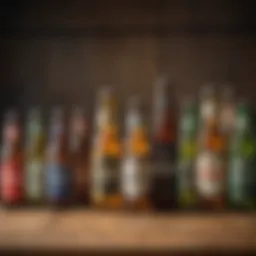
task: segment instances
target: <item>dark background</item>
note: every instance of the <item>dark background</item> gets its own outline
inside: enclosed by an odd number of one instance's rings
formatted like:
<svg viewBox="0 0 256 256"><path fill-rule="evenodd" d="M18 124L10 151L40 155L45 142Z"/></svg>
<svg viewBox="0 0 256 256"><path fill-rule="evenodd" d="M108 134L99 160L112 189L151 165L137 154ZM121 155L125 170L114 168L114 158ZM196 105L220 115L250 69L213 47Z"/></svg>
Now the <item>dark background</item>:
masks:
<svg viewBox="0 0 256 256"><path fill-rule="evenodd" d="M185 94L196 93L198 88L205 82L212 81L219 83L228 81L233 83L239 95L247 95L250 99L255 100L256 46L256 29L254 1L222 0L200 0L146 1L116 1L112 0L106 1L22 1L6 0L1 2L0 14L1 20L0 46L1 50L0 62L1 70L0 80L1 88L0 105L1 111L11 105L17 105L44 104L42 105L81 103L85 104L90 108L94 102L96 89L102 84L110 84L114 86L121 101L125 100L129 95L139 93L149 105L152 98L152 85L155 78L159 75L165 73L171 76L179 98Z"/></svg>

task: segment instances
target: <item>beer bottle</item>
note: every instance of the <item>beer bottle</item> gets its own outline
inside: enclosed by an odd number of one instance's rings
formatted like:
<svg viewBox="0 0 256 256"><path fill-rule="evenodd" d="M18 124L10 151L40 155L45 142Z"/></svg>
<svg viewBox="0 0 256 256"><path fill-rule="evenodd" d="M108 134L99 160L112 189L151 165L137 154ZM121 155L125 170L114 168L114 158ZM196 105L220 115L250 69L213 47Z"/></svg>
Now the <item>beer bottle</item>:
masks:
<svg viewBox="0 0 256 256"><path fill-rule="evenodd" d="M161 78L156 81L155 87L154 104L154 114L153 118L154 126L153 137L152 160L153 170L152 175L153 175L151 195L153 206L159 210L167 210L174 207L176 199L175 190L176 192L175 183L176 139L175 109L174 98L169 84L166 78Z"/></svg>
<svg viewBox="0 0 256 256"><path fill-rule="evenodd" d="M125 145L124 159L123 157L121 180L121 189L125 208L130 209L139 210L146 209L150 209L151 207L149 196L150 182L149 155L149 140L146 125L143 119L143 112L141 103L139 99L133 96L129 101L128 111L125 124L126 130L124 147Z"/></svg>
<svg viewBox="0 0 256 256"><path fill-rule="evenodd" d="M23 160L21 144L21 126L19 117L18 112L14 110L9 110L6 114L4 118L3 133L1 161L1 167L0 186L1 198L2 204L11 207L20 205L22 202L24 194L23 191Z"/></svg>
<svg viewBox="0 0 256 256"><path fill-rule="evenodd" d="M25 174L25 189L26 199L29 204L37 204L42 203L44 196L44 185L43 181L45 176L44 177L45 149L45 136L42 117L40 110L36 108L29 109L26 131L26 151Z"/></svg>
<svg viewBox="0 0 256 256"><path fill-rule="evenodd" d="M72 190L72 177L69 159L66 117L62 108L54 108L51 114L49 136L48 146L47 151L46 174L46 193L48 202L52 205L61 206L66 205L71 202Z"/></svg>
<svg viewBox="0 0 256 256"><path fill-rule="evenodd" d="M86 117L85 111L82 107L78 107L73 108L71 115L70 126L70 130L69 145L71 157L71 161L73 177L73 192L74 200L76 204L87 204L89 200L89 156L89 132L88 121Z"/></svg>
<svg viewBox="0 0 256 256"><path fill-rule="evenodd" d="M256 174L255 170L256 162L256 146L255 121L253 116L252 109L246 102L242 102L237 105L236 124L235 129L230 146L230 155L229 176L229 199L232 207L248 209L256 207Z"/></svg>
<svg viewBox="0 0 256 256"><path fill-rule="evenodd" d="M227 186L226 182L227 170L227 163L226 159L227 147L227 143L225 138L220 130L219 117L217 111L217 105L215 110L205 124L203 131L202 129L201 140L199 146L199 152L197 157L196 168L196 185L199 207L206 209L223 209L226 205L226 190Z"/></svg>
<svg viewBox="0 0 256 256"><path fill-rule="evenodd" d="M112 89L109 87L104 87L99 93L98 107L96 113L96 117L95 132L92 151L91 196L91 200L95 207L106 208L111 209L120 208L122 204L122 199L120 191L120 185L119 181L120 177L120 168L121 146L119 135L119 126L117 114L117 104Z"/></svg>
<svg viewBox="0 0 256 256"><path fill-rule="evenodd" d="M195 207L196 202L195 179L195 163L197 151L197 132L198 112L198 108L196 102L192 99L186 99L182 106L181 111L181 115L179 127L178 167L177 180L178 178L178 197L179 205L183 208L191 208Z"/></svg>

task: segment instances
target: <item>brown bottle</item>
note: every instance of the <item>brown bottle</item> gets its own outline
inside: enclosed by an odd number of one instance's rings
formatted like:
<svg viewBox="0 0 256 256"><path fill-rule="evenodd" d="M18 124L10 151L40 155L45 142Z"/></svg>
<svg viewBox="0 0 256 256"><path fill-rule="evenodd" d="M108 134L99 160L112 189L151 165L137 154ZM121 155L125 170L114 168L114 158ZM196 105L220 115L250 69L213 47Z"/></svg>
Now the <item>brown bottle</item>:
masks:
<svg viewBox="0 0 256 256"><path fill-rule="evenodd" d="M88 204L89 200L89 144L89 131L88 124L84 109L79 107L75 107L71 113L70 128L70 138L69 145L71 160L71 165L73 176L73 193L74 203L79 205L82 204Z"/></svg>
<svg viewBox="0 0 256 256"><path fill-rule="evenodd" d="M21 145L21 131L19 119L18 115L16 111L8 111L5 117L3 131L3 136L1 162L0 193L1 191L1 203L7 206L16 206L21 205L24 196L23 185L23 157Z"/></svg>
<svg viewBox="0 0 256 256"><path fill-rule="evenodd" d="M167 210L172 209L175 205L176 196L175 179L176 144L175 106L173 99L174 99L171 88L167 80L161 77L156 84L156 89L154 107L155 112L154 119L153 145L152 152L153 179L152 184L151 197L155 208L159 210Z"/></svg>

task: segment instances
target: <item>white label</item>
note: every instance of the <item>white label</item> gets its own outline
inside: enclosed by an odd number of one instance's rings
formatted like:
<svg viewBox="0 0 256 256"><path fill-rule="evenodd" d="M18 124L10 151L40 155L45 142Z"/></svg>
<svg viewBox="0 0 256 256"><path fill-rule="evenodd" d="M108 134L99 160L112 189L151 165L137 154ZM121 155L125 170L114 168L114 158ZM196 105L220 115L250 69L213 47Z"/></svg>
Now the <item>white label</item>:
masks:
<svg viewBox="0 0 256 256"><path fill-rule="evenodd" d="M43 163L40 161L32 161L28 164L27 168L26 177L26 184L27 196L30 198L38 198L42 197L43 189Z"/></svg>
<svg viewBox="0 0 256 256"><path fill-rule="evenodd" d="M198 192L200 196L208 198L217 196L223 193L224 187L224 180L223 165L219 158L213 154L209 153L204 153L199 156L199 157L197 161L196 176L196 184Z"/></svg>
<svg viewBox="0 0 256 256"><path fill-rule="evenodd" d="M211 100L204 102L203 103L201 109L201 115L203 120L207 120L211 119L215 116L216 112L216 105L214 101L209 101Z"/></svg>
<svg viewBox="0 0 256 256"><path fill-rule="evenodd" d="M137 159L133 158L129 158L124 160L122 171L121 184L122 192L126 199L133 200L145 195L147 192L147 187L148 182L147 177L147 171L145 167L142 162L141 162Z"/></svg>

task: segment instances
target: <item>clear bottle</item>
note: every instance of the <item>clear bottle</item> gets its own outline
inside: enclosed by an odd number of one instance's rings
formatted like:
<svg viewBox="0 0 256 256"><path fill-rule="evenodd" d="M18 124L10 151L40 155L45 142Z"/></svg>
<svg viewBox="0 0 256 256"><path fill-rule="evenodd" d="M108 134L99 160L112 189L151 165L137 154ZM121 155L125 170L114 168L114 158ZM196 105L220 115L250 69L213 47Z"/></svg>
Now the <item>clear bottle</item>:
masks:
<svg viewBox="0 0 256 256"><path fill-rule="evenodd" d="M182 104L180 121L179 128L178 167L177 180L178 178L178 200L180 208L194 208L196 204L195 176L195 163L197 152L197 139L198 117L198 107L195 100L188 97Z"/></svg>
<svg viewBox="0 0 256 256"><path fill-rule="evenodd" d="M44 184L45 156L45 140L46 138L43 123L41 111L37 108L33 108L29 110L28 115L26 129L26 151L25 174L25 187L26 201L30 204L39 204L43 202L44 196Z"/></svg>
<svg viewBox="0 0 256 256"><path fill-rule="evenodd" d="M117 113L117 104L116 99L112 90L110 87L105 87L100 90L99 94L98 105L96 111L95 128L93 141L92 156L91 181L91 195L90 195L92 203L95 207L113 209L120 208L122 205L122 199L120 191L120 184L119 180L120 176L120 167L121 153L120 130Z"/></svg>
<svg viewBox="0 0 256 256"><path fill-rule="evenodd" d="M227 182L227 161L226 157L227 151L227 142L225 136L224 137L220 130L219 120L216 112L215 118L211 118L206 124L200 146L199 151L197 158L196 165L196 175L195 180L199 207L205 209L224 209L226 206Z"/></svg>
<svg viewBox="0 0 256 256"><path fill-rule="evenodd" d="M255 122L252 109L249 104L245 101L239 103L237 107L236 122L235 130L230 144L230 160L228 180L229 188L229 199L231 206L235 208L246 209L252 209L256 207L256 174L255 170L256 160L256 139Z"/></svg>
<svg viewBox="0 0 256 256"><path fill-rule="evenodd" d="M52 110L50 120L50 125L48 141L47 149L46 170L46 190L47 200L51 205L55 206L63 206L67 205L71 203L72 195L72 173L70 163L68 145L67 120L63 109L57 107Z"/></svg>
<svg viewBox="0 0 256 256"><path fill-rule="evenodd" d="M150 145L148 135L147 129L145 121L143 117L143 109L140 100L136 97L129 99L128 110L126 117L125 127L126 129L124 147L124 155L122 164L121 185L121 189L124 202L124 207L128 209L139 210L143 210L152 208L150 201L149 195L150 189L150 175L151 177L149 162Z"/></svg>
<svg viewBox="0 0 256 256"><path fill-rule="evenodd" d="M153 176L151 194L151 199L155 209L162 210L169 210L176 206L176 186L175 182L176 162L176 142L177 137L176 122L176 115L175 113L176 109L173 92L171 86L166 78L160 78L155 82L154 105L153 125L152 152L152 165L153 169L152 174Z"/></svg>
<svg viewBox="0 0 256 256"><path fill-rule="evenodd" d="M85 109L77 106L72 109L70 121L69 142L69 148L71 160L71 164L73 176L73 193L75 204L88 204L89 202L89 149L90 144L89 139L89 127L88 120L86 116Z"/></svg>
<svg viewBox="0 0 256 256"><path fill-rule="evenodd" d="M9 110L5 115L3 127L2 151L1 154L1 168L0 185L1 203L6 206L10 207L22 205L24 197L23 178L23 154L21 146L21 127L19 115L16 110Z"/></svg>

